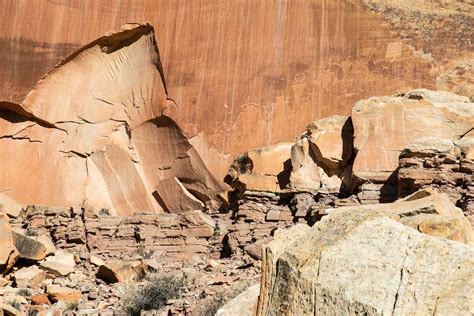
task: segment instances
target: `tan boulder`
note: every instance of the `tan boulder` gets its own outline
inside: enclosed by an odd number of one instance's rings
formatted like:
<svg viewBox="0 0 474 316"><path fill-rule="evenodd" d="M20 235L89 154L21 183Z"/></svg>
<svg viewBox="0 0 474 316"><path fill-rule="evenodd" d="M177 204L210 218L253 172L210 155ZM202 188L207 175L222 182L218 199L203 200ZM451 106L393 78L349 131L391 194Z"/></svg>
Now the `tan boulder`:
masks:
<svg viewBox="0 0 474 316"><path fill-rule="evenodd" d="M310 152L310 143L306 137L302 137L291 147L291 163L292 167L289 186L292 191L316 193L318 192L321 186L321 173L323 173L314 160Z"/></svg>
<svg viewBox="0 0 474 316"><path fill-rule="evenodd" d="M21 212L25 207L25 206L19 203L7 195L3 193L0 192L0 205L3 205L4 213L11 217L15 218L19 216Z"/></svg>
<svg viewBox="0 0 474 316"><path fill-rule="evenodd" d="M55 284L47 286L47 290L48 296L51 301L52 302L56 302L61 301L67 303L76 303L80 301L82 297L82 293L78 290L72 289L67 287L63 287Z"/></svg>
<svg viewBox="0 0 474 316"><path fill-rule="evenodd" d="M180 220L181 225L183 226L182 231L182 235L187 237L208 238L212 237L214 235L216 223L209 215L205 214L201 211L191 211L183 214Z"/></svg>
<svg viewBox="0 0 474 316"><path fill-rule="evenodd" d="M257 305L258 297L260 290L260 284L256 284L249 287L227 303L216 312L215 316L232 316L236 315L243 316L251 316L255 315Z"/></svg>
<svg viewBox="0 0 474 316"><path fill-rule="evenodd" d="M257 315L339 315L343 314L388 315L465 315L469 313L474 297L472 289L474 285L474 248L464 244L423 234L394 220L383 211L359 211L342 209L335 210L312 227L300 224L284 231L277 231L273 241L265 247L262 260L261 289L258 304Z"/></svg>
<svg viewBox="0 0 474 316"><path fill-rule="evenodd" d="M384 213L393 219L414 228L423 233L458 241L468 244L474 245L474 233L471 225L468 219L464 216L463 211L455 206L451 201L448 195L444 193L439 193L432 189L424 189L416 192L411 195L392 203L384 204L373 204L354 206L341 207L336 209L326 209L327 214L336 211L360 212L375 211Z"/></svg>
<svg viewBox="0 0 474 316"><path fill-rule="evenodd" d="M39 269L37 266L33 265L33 266L22 268L16 271L13 275L17 288L33 288L39 286L45 278L46 274L43 270Z"/></svg>
<svg viewBox="0 0 474 316"><path fill-rule="evenodd" d="M470 132L466 134L460 139L456 141L455 142L456 146L460 149L462 154L465 158L470 160L474 160L474 130L471 130Z"/></svg>
<svg viewBox="0 0 474 316"><path fill-rule="evenodd" d="M94 255L91 255L89 259L91 264L95 265L96 266L100 266L105 264L103 260L100 258Z"/></svg>
<svg viewBox="0 0 474 316"><path fill-rule="evenodd" d="M0 211L0 275L8 271L15 263L20 256L18 251L15 246L14 239L13 239L11 227L6 216Z"/></svg>
<svg viewBox="0 0 474 316"><path fill-rule="evenodd" d="M453 140L460 137L469 131L474 125L474 106L467 97L459 96L448 92L419 89L394 97L375 97L357 102L352 111L352 119L354 127L354 146L357 153L353 167L353 175L359 182L368 181L383 182L387 181L397 168L399 156L402 150L415 140L425 137L445 138Z"/></svg>
<svg viewBox="0 0 474 316"><path fill-rule="evenodd" d="M54 256L47 257L44 262L39 263L41 267L46 270L57 276L64 276L68 275L73 272L74 272L76 263L75 262L73 254L66 253L62 251L57 251Z"/></svg>
<svg viewBox="0 0 474 316"><path fill-rule="evenodd" d="M289 182L291 167L291 153L292 143L280 143L276 145L260 148L256 150L249 151L234 160L233 164L229 169L227 177L232 186L236 187L244 191L258 191L279 192L285 189Z"/></svg>
<svg viewBox="0 0 474 316"><path fill-rule="evenodd" d="M347 165L353 154L353 146L352 142L353 134L353 128L351 118L348 116L334 115L332 116L315 121L308 126L306 134L308 137L310 143L311 151L317 164L322 167L333 170L342 170Z"/></svg>
<svg viewBox="0 0 474 316"><path fill-rule="evenodd" d="M35 238L36 240L44 245L46 249L46 256L52 255L56 253L56 248L50 237L46 235L41 235Z"/></svg>
<svg viewBox="0 0 474 316"><path fill-rule="evenodd" d="M142 261L133 261L125 262L116 260L114 261L109 261L99 267L96 277L103 280L108 283L121 283L140 280L145 276L147 269L147 265Z"/></svg>
<svg viewBox="0 0 474 316"><path fill-rule="evenodd" d="M20 257L26 259L39 261L44 259L48 252L45 245L41 242L31 237L26 236L16 232L13 232L13 237L16 247L20 253Z"/></svg>
<svg viewBox="0 0 474 316"><path fill-rule="evenodd" d="M186 211L199 210L204 209L204 204L198 199L190 193L176 177L163 180L158 183L156 187L155 196L160 204L167 212L174 213L181 213Z"/></svg>

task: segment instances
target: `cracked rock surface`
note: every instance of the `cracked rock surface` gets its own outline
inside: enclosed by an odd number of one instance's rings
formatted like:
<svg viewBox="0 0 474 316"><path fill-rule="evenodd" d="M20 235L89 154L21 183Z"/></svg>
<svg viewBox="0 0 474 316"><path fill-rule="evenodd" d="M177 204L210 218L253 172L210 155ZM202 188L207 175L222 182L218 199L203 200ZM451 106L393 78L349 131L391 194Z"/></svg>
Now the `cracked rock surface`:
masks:
<svg viewBox="0 0 474 316"><path fill-rule="evenodd" d="M108 209L119 215L133 214L138 211L159 211L178 212L220 207L215 194L223 190L223 186L211 175L185 134L172 118L177 112L176 104L168 98L153 28L149 25L129 24L116 33L101 37L76 51L64 60L36 85L21 104L0 103L0 145L2 152L0 159L0 191L20 203L56 206L77 206ZM170 179L176 183L176 188L171 191L162 189L161 183Z"/></svg>
<svg viewBox="0 0 474 316"><path fill-rule="evenodd" d="M288 230L277 232L272 242L263 249L261 289L259 298L257 315L337 315L342 313L372 315L406 315L411 314L428 315L464 315L469 314L473 299L474 271L473 260L474 248L463 244L422 234L389 218L386 213L379 211L358 212L343 210L336 210L312 227L302 224L295 226Z"/></svg>

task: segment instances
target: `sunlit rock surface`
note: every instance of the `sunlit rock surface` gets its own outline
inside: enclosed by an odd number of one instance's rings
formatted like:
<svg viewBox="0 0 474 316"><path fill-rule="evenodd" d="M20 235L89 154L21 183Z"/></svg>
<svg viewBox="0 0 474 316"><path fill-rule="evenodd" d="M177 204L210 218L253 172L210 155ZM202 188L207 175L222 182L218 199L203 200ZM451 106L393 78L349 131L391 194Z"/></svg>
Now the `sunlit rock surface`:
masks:
<svg viewBox="0 0 474 316"><path fill-rule="evenodd" d="M127 24L118 32L95 40L67 57L31 90L21 104L9 103L0 103L0 187L4 194L23 204L62 206L79 206L110 209L121 215L150 210L176 212L220 207L215 194L223 190L222 186L210 173L182 130L172 118L176 116L177 106L168 99L153 29L150 25ZM172 191L162 189L161 182L171 178L177 184ZM194 203L174 201L184 199L180 196L186 196Z"/></svg>
<svg viewBox="0 0 474 316"><path fill-rule="evenodd" d="M459 1L355 0L253 1L199 0L188 1L102 0L90 2L80 0L40 1L5 0L0 5L0 101L21 103L39 79L64 58L85 44L126 23L149 21L156 29L168 94L181 109L176 119L188 136L198 136L196 148L214 174L223 177L233 158L244 151L285 141L291 141L303 132L308 122L335 114L348 115L355 101L376 95L386 95L421 87L451 91L472 97L472 67L473 53L471 41L473 20L472 5ZM35 113L45 111L36 107ZM114 128L106 124L100 128Z"/></svg>

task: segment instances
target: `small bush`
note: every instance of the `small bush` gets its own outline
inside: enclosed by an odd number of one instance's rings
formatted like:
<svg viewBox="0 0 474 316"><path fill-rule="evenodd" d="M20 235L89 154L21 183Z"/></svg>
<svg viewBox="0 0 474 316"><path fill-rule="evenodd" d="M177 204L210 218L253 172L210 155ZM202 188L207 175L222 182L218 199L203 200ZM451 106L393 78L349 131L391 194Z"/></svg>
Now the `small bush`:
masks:
<svg viewBox="0 0 474 316"><path fill-rule="evenodd" d="M25 288L21 288L16 291L16 294L24 297L31 297L33 296L33 292L29 289Z"/></svg>
<svg viewBox="0 0 474 316"><path fill-rule="evenodd" d="M25 232L25 235L28 236L32 237L36 237L38 236L38 232L34 229L30 227L28 227Z"/></svg>
<svg viewBox="0 0 474 316"><path fill-rule="evenodd" d="M139 255L144 259L149 259L152 257L153 253L151 250L147 249L143 243L141 243L137 246L137 250L136 251L138 255Z"/></svg>
<svg viewBox="0 0 474 316"><path fill-rule="evenodd" d="M109 209L105 208L101 208L99 212L99 215L106 216L110 216L110 212Z"/></svg>
<svg viewBox="0 0 474 316"><path fill-rule="evenodd" d="M146 278L145 284L141 285L129 285L126 289L121 301L121 308L129 314L132 315L140 315L140 311L157 310L164 306L168 300L179 297L179 295L184 286L184 281L175 277L156 274L153 274Z"/></svg>
<svg viewBox="0 0 474 316"><path fill-rule="evenodd" d="M224 306L227 302L229 299L225 296L226 292L221 292L217 294L216 295L212 300L205 303L199 311L198 314L202 316L214 316L220 308Z"/></svg>
<svg viewBox="0 0 474 316"><path fill-rule="evenodd" d="M77 311L79 306L79 303L77 302L69 302L68 304L67 302L66 309L68 311Z"/></svg>

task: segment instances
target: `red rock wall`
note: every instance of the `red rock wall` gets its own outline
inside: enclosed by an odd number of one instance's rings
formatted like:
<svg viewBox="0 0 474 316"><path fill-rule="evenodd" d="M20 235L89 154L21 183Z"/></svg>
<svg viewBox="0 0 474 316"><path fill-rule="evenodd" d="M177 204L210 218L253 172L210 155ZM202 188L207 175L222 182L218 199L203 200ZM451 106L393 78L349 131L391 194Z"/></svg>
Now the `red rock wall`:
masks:
<svg viewBox="0 0 474 316"><path fill-rule="evenodd" d="M469 54L472 58L472 46L465 36L473 38L461 26L472 25L472 14L464 9L470 5L455 2L452 7L440 6L439 13L424 3L430 3L423 0L407 6L404 1L392 1L393 7L386 5L384 1L352 0L298 0L292 1L244 0L165 0L157 1L135 0L114 1L98 0L4 0L0 4L0 100L20 103L38 80L65 56L111 29L118 29L123 23L149 21L155 28L169 96L180 106L178 122L190 136L199 135L193 142L212 170L221 177L234 156L246 150L294 138L303 131L305 125L315 119L334 114L348 114L355 101L373 95L385 95L412 88L422 87L435 88L438 75ZM407 13L414 6L419 6L421 14Z"/></svg>

